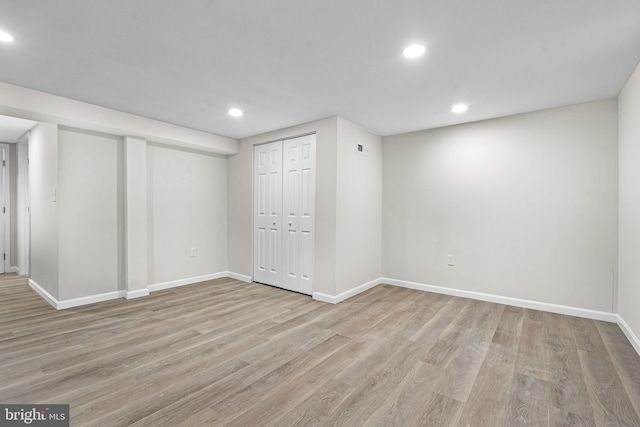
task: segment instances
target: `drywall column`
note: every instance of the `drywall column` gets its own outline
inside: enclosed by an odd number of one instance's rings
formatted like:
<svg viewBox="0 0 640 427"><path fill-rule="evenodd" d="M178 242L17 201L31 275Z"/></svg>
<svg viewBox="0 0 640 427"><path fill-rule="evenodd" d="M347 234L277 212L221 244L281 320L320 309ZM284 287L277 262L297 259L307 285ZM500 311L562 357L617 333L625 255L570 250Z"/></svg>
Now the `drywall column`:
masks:
<svg viewBox="0 0 640 427"><path fill-rule="evenodd" d="M30 217L31 257L30 285L40 293L44 298L55 306L55 302L59 297L59 227L57 199L58 175L58 125L46 123L39 123L30 131L29 148L29 180L31 213Z"/></svg>
<svg viewBox="0 0 640 427"><path fill-rule="evenodd" d="M147 165L146 140L128 136L124 140L125 170L125 283L126 299L149 295L147 276Z"/></svg>
<svg viewBox="0 0 640 427"><path fill-rule="evenodd" d="M640 313L638 309L640 300L640 265L638 261L638 254L640 250L640 195L638 191L640 184L640 173L638 166L640 159L640 124L638 120L640 113L640 66L639 64L620 93L618 99L619 186L618 259L618 311L620 318L619 323L623 326L623 330L640 355Z"/></svg>
<svg viewBox="0 0 640 427"><path fill-rule="evenodd" d="M17 255L17 260L18 274L23 275L29 275L28 263L29 259L28 255L29 249L29 208L28 157L28 150L29 132L21 137L17 144L17 166L18 170L17 179Z"/></svg>

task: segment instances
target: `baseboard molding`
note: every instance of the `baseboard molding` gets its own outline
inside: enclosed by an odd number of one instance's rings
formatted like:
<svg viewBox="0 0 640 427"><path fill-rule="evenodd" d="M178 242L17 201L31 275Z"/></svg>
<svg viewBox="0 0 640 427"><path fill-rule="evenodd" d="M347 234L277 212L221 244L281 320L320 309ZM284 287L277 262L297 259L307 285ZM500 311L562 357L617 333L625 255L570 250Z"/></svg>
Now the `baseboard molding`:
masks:
<svg viewBox="0 0 640 427"><path fill-rule="evenodd" d="M228 271L229 272L226 272L227 277L229 277L236 280L242 281L247 283L251 283L253 281L252 280L251 276L248 276Z"/></svg>
<svg viewBox="0 0 640 427"><path fill-rule="evenodd" d="M188 278L165 282L154 284L148 286L148 290L151 292L178 287L221 278L230 276L228 272L224 271L224 272L215 273Z"/></svg>
<svg viewBox="0 0 640 427"><path fill-rule="evenodd" d="M318 292L314 292L312 295L312 298L319 301L329 303L336 304L354 296L361 293L366 291L382 283L380 278L373 280L369 282L358 286L335 296Z"/></svg>
<svg viewBox="0 0 640 427"><path fill-rule="evenodd" d="M148 296L150 292L162 290L227 277L246 282L252 282L250 277L231 272L221 272L154 284L150 285L146 288L130 291L122 290L83 297L66 300L58 300L33 280L29 278L29 285L35 291L46 301L53 307L58 310L80 306L120 298L133 299Z"/></svg>
<svg viewBox="0 0 640 427"><path fill-rule="evenodd" d="M128 299L132 299L142 297L148 296L150 293L149 288L142 288L144 289L140 289L131 291L124 291L124 298Z"/></svg>
<svg viewBox="0 0 640 427"><path fill-rule="evenodd" d="M385 277L381 277L337 295L331 295L318 292L313 292L313 298L319 301L336 304L374 287L380 284L386 284L406 288L429 292L449 295L519 307L597 320L605 321L613 323L619 323L619 315L612 313L599 311L536 301L515 298L438 286L389 278Z"/></svg>
<svg viewBox="0 0 640 427"><path fill-rule="evenodd" d="M617 314L617 322L619 326L631 344L640 356L640 339L635 335L633 331L629 326L619 314Z"/></svg>
<svg viewBox="0 0 640 427"><path fill-rule="evenodd" d="M124 291L117 291L70 299L64 300L58 300L33 280L29 278L29 286L33 289L46 301L57 310L61 310L105 301L120 298L124 296Z"/></svg>
<svg viewBox="0 0 640 427"><path fill-rule="evenodd" d="M43 288L33 280L29 278L28 282L30 287L44 299L49 304L56 309L58 309L58 300L50 294Z"/></svg>
<svg viewBox="0 0 640 427"><path fill-rule="evenodd" d="M91 295L89 296L59 301L58 304L57 309L64 309L76 307L111 300L121 298L125 296L125 291L113 291L113 292Z"/></svg>
<svg viewBox="0 0 640 427"><path fill-rule="evenodd" d="M11 268L10 266L9 272L18 273L19 273L19 268L16 266L12 266Z"/></svg>
<svg viewBox="0 0 640 427"><path fill-rule="evenodd" d="M608 322L617 323L618 319L617 315L612 313L542 302L515 298L477 292L456 289L387 278L382 278L380 283L383 283L406 288L461 297L478 300L543 311Z"/></svg>

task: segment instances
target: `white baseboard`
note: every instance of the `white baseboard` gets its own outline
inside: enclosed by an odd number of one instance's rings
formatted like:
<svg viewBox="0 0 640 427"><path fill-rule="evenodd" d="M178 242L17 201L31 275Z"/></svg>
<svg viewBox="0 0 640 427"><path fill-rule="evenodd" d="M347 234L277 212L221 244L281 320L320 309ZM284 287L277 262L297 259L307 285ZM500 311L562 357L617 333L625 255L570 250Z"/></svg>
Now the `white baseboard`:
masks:
<svg viewBox="0 0 640 427"><path fill-rule="evenodd" d="M152 292L206 281L225 277L229 277L240 281L251 282L251 277L225 271L217 273L210 274L150 285L146 288L131 291L121 290L106 293L91 295L83 297L65 300L58 300L33 280L29 278L29 285L33 289L46 301L57 310L65 309L105 301L120 298L132 299L147 296Z"/></svg>
<svg viewBox="0 0 640 427"><path fill-rule="evenodd" d="M336 304L374 287L380 284L385 284L412 289L461 297L537 310L616 323L618 323L618 316L612 313L535 301L502 296L471 291L462 290L413 282L384 277L376 279L335 296L317 292L313 292L313 298L319 301Z"/></svg>
<svg viewBox="0 0 640 427"><path fill-rule="evenodd" d="M29 282L30 287L36 292L48 303L55 308L58 309L58 300L47 292L47 291L38 284L33 280L29 278L28 284Z"/></svg>
<svg viewBox="0 0 640 427"><path fill-rule="evenodd" d="M456 289L387 278L382 278L380 283L383 283L406 288L461 297L478 300L502 304L573 316L616 323L618 319L616 314L612 313L561 305L521 299L477 292Z"/></svg>
<svg viewBox="0 0 640 427"><path fill-rule="evenodd" d="M252 280L251 276L248 276L228 271L226 274L229 277L236 280L242 281L247 283L251 283L253 281Z"/></svg>
<svg viewBox="0 0 640 427"><path fill-rule="evenodd" d="M629 326L619 314L615 316L617 316L617 322L619 326L625 335L638 354L640 356L640 341Z"/></svg>
<svg viewBox="0 0 640 427"><path fill-rule="evenodd" d="M124 297L124 291L117 291L70 299L64 300L59 300L54 297L43 288L30 278L29 281L29 286L33 289L46 301L56 309L59 310L96 303L119 298Z"/></svg>
<svg viewBox="0 0 640 427"><path fill-rule="evenodd" d="M312 297L316 300L329 303L336 304L374 287L381 283L382 283L380 278L373 280L369 282L351 289L335 296L318 292L313 293Z"/></svg>
<svg viewBox="0 0 640 427"><path fill-rule="evenodd" d="M112 292L104 293L71 299L58 301L57 309L64 309L96 303L110 300L124 297L124 291L114 291Z"/></svg>
<svg viewBox="0 0 640 427"><path fill-rule="evenodd" d="M152 292L182 286L225 277L228 277L229 273L225 271L226 272L222 272L198 276L188 278L165 282L149 285L147 289Z"/></svg>
<svg viewBox="0 0 640 427"><path fill-rule="evenodd" d="M19 268L16 266L12 266L11 268L10 266L9 272L18 273L19 273Z"/></svg>
<svg viewBox="0 0 640 427"><path fill-rule="evenodd" d="M124 297L127 299L131 299L148 296L150 293L149 288L142 288L144 289L140 289L131 291L124 291Z"/></svg>

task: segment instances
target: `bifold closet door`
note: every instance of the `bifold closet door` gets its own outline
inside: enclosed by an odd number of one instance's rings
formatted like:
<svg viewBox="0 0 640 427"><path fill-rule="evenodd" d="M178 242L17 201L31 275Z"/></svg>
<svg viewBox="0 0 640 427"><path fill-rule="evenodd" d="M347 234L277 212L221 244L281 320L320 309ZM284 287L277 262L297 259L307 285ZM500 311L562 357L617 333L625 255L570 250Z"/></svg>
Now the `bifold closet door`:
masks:
<svg viewBox="0 0 640 427"><path fill-rule="evenodd" d="M254 281L275 285L280 281L282 244L281 231L282 213L282 140L272 143L256 146L254 150L254 266Z"/></svg>
<svg viewBox="0 0 640 427"><path fill-rule="evenodd" d="M307 294L312 294L314 220L315 204L315 134L272 143L255 147L254 218L254 280L260 282Z"/></svg>

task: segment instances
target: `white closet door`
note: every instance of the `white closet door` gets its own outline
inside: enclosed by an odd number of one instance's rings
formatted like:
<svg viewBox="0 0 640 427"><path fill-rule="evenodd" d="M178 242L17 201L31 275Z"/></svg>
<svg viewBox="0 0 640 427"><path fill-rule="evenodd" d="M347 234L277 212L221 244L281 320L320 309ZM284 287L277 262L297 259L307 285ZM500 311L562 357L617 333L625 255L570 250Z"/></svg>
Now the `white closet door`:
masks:
<svg viewBox="0 0 640 427"><path fill-rule="evenodd" d="M306 294L312 295L314 222L315 202L315 134L254 147L255 168L254 173L254 281L264 283Z"/></svg>
<svg viewBox="0 0 640 427"><path fill-rule="evenodd" d="M284 141L283 146L283 268L284 275L282 287L306 294L312 294L313 244L313 236L315 193L315 135L309 135Z"/></svg>
<svg viewBox="0 0 640 427"><path fill-rule="evenodd" d="M281 258L282 250L281 228L282 218L282 141L256 146L254 150L254 249L254 281L275 285L280 282L282 262Z"/></svg>

